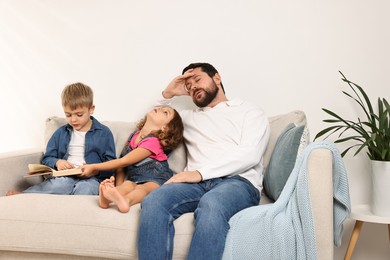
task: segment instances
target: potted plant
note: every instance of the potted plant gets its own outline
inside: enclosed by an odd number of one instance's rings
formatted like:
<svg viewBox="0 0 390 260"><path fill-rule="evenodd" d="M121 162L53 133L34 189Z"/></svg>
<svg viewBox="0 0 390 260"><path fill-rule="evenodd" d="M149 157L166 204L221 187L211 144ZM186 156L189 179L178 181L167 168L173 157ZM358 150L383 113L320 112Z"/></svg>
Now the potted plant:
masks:
<svg viewBox="0 0 390 260"><path fill-rule="evenodd" d="M351 142L354 143L344 150L340 155L345 156L352 148L356 148L354 156L363 151L365 151L372 163L373 175L372 201L371 208L374 214L382 216L390 216L390 193L387 191L390 190L390 106L385 98L378 98L377 103L377 111L374 110L370 100L363 88L349 80L340 72L343 81L347 83L353 93L351 94L345 91L342 91L346 96L354 100L361 109L365 118L358 117L352 120L343 118L343 117L328 109L322 108L324 112L332 117L322 121L333 125L324 129L317 134L314 139L325 136L325 138L338 133L335 143ZM377 177L385 178L378 181ZM381 193L386 192L386 194Z"/></svg>

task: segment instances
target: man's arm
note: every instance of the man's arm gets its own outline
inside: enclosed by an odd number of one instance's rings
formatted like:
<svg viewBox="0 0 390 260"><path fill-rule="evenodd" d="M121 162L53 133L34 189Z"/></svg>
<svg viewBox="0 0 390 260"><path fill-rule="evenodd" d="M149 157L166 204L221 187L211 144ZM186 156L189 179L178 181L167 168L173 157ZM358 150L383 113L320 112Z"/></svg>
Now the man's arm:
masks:
<svg viewBox="0 0 390 260"><path fill-rule="evenodd" d="M190 69L183 74L176 77L169 83L167 87L163 90L162 95L165 99L169 99L174 97L175 96L189 95L185 88L186 80L194 75L192 71L194 69Z"/></svg>

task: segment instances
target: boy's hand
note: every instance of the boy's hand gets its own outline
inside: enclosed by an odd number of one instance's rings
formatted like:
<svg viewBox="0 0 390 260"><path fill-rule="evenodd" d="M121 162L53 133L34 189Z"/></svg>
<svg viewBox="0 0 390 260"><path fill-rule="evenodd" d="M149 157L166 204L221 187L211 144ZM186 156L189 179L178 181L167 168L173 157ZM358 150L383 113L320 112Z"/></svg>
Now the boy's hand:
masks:
<svg viewBox="0 0 390 260"><path fill-rule="evenodd" d="M163 97L166 98L171 98L175 96L189 95L185 88L186 80L194 75L193 70L194 69L190 69L187 71L182 75L175 77L169 84L162 93Z"/></svg>
<svg viewBox="0 0 390 260"><path fill-rule="evenodd" d="M57 170L62 170L71 169L75 168L75 166L67 161L62 159L61 159L56 162L56 166Z"/></svg>
<svg viewBox="0 0 390 260"><path fill-rule="evenodd" d="M89 177L94 176L99 172L94 168L93 164L83 164L85 165L81 166L82 174L81 172L80 177Z"/></svg>

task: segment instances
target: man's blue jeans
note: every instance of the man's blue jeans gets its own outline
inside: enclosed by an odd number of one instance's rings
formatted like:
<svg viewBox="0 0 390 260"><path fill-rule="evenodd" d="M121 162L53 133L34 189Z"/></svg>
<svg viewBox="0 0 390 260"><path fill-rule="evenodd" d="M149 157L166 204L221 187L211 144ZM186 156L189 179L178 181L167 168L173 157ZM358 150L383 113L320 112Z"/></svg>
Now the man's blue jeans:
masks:
<svg viewBox="0 0 390 260"><path fill-rule="evenodd" d="M37 193L50 194L73 195L99 195L99 187L100 183L96 177L91 177L87 179L83 179L72 177L58 177L54 178L50 177L49 178L40 183L29 188L23 191L23 193Z"/></svg>
<svg viewBox="0 0 390 260"><path fill-rule="evenodd" d="M239 176L234 177L218 178L204 181L198 184L184 183L176 183L163 185L149 194L142 202L138 242L139 260L152 260L172 259L173 249L174 228L173 221L181 215L188 212L194 212L195 220L195 228L187 260L196 259L221 259L229 226L228 221L234 214L243 209L251 206L258 205L260 197L259 192L250 182Z"/></svg>

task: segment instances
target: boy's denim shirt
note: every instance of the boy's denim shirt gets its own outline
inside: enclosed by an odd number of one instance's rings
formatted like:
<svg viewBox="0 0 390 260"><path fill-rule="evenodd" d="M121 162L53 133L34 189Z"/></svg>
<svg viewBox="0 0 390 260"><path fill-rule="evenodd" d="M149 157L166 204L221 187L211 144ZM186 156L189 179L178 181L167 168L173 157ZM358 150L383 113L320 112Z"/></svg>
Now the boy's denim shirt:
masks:
<svg viewBox="0 0 390 260"><path fill-rule="evenodd" d="M108 161L116 158L115 145L112 133L108 127L102 124L91 115L92 126L85 136L85 151L84 156L87 164L98 163ZM67 160L68 156L68 147L73 129L68 123L58 128L51 137L47 145L45 153L42 160L42 163L52 168L56 169L55 165L58 160L61 159ZM113 175L115 171L101 171L96 177L101 181Z"/></svg>

